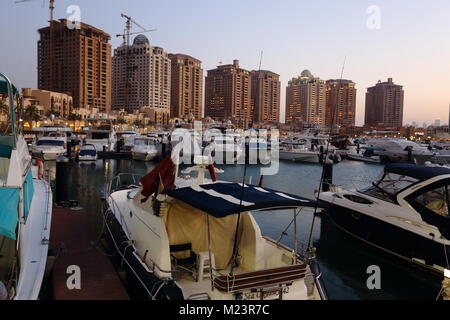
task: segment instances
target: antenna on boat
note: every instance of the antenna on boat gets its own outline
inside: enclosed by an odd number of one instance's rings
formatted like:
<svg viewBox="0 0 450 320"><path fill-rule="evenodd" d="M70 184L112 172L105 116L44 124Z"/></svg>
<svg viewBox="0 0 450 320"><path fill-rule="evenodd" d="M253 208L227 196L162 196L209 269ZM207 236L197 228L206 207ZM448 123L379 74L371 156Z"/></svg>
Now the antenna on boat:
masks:
<svg viewBox="0 0 450 320"><path fill-rule="evenodd" d="M339 99L340 92L346 63L347 58L345 55L340 75L340 79L338 82L338 89L336 95L336 103L335 107L332 111L331 115L329 131L327 144L326 149L322 158L322 171L321 178L319 184L319 188L317 192L316 203L314 210L313 218L310 230L309 238L307 243L309 252L312 250L312 236L319 203L319 197L323 187L326 171L327 173L327 167L328 155L335 117L337 114Z"/></svg>

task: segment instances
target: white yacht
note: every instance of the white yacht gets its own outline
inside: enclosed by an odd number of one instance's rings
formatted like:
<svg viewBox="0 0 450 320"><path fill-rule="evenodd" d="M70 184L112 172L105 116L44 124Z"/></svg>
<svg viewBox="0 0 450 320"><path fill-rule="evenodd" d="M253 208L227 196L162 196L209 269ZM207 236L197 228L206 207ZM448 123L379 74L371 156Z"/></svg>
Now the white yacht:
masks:
<svg viewBox="0 0 450 320"><path fill-rule="evenodd" d="M332 220L339 228L358 239L398 257L402 258L432 270L442 273L447 266L450 255L450 223L448 191L450 187L450 169L445 167L397 163L387 165L378 180L368 187L357 190L346 190L333 185L330 192L321 192L319 198L328 205L327 211Z"/></svg>
<svg viewBox="0 0 450 320"><path fill-rule="evenodd" d="M134 130L128 130L126 131L119 131L116 133L117 139L118 140L122 139L123 143L122 149L128 151L132 149L134 145L134 138L138 135L136 131Z"/></svg>
<svg viewBox="0 0 450 320"><path fill-rule="evenodd" d="M296 142L282 142L279 147L279 156L280 160L285 160L305 162L314 163L320 163L320 153L317 151L312 151L308 149L305 145L301 140Z"/></svg>
<svg viewBox="0 0 450 320"><path fill-rule="evenodd" d="M428 148L434 151L434 156L430 160L434 163L445 165L443 164L450 164L450 144L447 142L442 142L438 143L434 143Z"/></svg>
<svg viewBox="0 0 450 320"><path fill-rule="evenodd" d="M385 163L396 162L410 162L408 163L416 162L422 164L426 162L431 160L434 155L435 154L426 147L418 144L412 141L409 141L405 139L372 139L367 142L367 144L384 149L383 151L379 151L377 152L380 157L381 161Z"/></svg>
<svg viewBox="0 0 450 320"><path fill-rule="evenodd" d="M169 156L144 178L124 175L118 176L108 184L109 192L106 199L104 212L107 229L128 271L136 277L143 291L151 299L178 300L182 299L191 300L318 300L327 298L317 263L308 249L302 256L297 241L292 249L263 235L251 212L277 210L292 210L296 219L300 207L316 206L316 202L290 194L256 186L224 182L214 182L204 177L208 171L214 175L219 172L203 157L195 157L196 165L185 170L184 176L175 180L177 169ZM176 188L171 187L176 180ZM190 177L194 173L197 177Z"/></svg>
<svg viewBox="0 0 450 320"><path fill-rule="evenodd" d="M33 300L38 299L46 265L51 223L52 201L52 194L49 183L42 178L43 172L43 166L39 169L32 164L32 158L28 151L27 144L18 127L15 120L14 103L20 108L19 93L11 83L4 75L0 74L0 94L8 95L9 101L9 116L7 121L0 121L1 132L0 137L0 200L2 204L0 215L0 299Z"/></svg>
<svg viewBox="0 0 450 320"><path fill-rule="evenodd" d="M38 158L42 158L45 160L56 160L59 156L66 155L67 151L67 133L60 131L50 131L43 136L37 139L31 150L33 157Z"/></svg>
<svg viewBox="0 0 450 320"><path fill-rule="evenodd" d="M376 147L370 146L363 146L354 153L350 152L346 154L346 157L351 160L360 161L368 163L372 163L377 164L381 163L381 161L380 156L376 153L379 151L385 151L384 149Z"/></svg>
<svg viewBox="0 0 450 320"><path fill-rule="evenodd" d="M91 123L90 127L85 129L87 135L84 144L91 144L95 146L97 152L110 151L114 151L116 147L117 140L114 128L111 119L89 119L90 124Z"/></svg>
<svg viewBox="0 0 450 320"><path fill-rule="evenodd" d="M157 145L159 141L154 138L143 136L136 136L134 139L134 144L131 150L133 160L149 161L155 159L158 155L158 150Z"/></svg>
<svg viewBox="0 0 450 320"><path fill-rule="evenodd" d="M98 154L96 149L94 145L90 144L84 144L86 145L81 146L79 151L77 157L79 161L96 161L98 158Z"/></svg>

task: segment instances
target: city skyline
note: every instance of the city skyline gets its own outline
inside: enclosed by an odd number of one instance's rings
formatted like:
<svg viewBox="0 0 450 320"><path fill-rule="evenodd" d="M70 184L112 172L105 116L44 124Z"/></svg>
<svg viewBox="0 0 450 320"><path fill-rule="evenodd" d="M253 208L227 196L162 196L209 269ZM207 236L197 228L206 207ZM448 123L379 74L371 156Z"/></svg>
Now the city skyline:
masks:
<svg viewBox="0 0 450 320"><path fill-rule="evenodd" d="M404 123L415 121L432 123L436 118L448 119L449 84L448 77L450 68L446 60L450 51L450 43L442 40L450 36L450 25L445 16L446 8L450 8L449 2L435 0L426 6L418 1L397 1L393 4L386 1L354 1L343 4L330 1L319 1L313 4L287 0L281 5L266 1L231 2L224 4L219 2L198 0L189 2L133 1L132 8L120 1L109 1L100 14L97 8L99 2L58 0L56 4L55 16L62 19L71 15L66 13L67 7L72 4L80 6L82 22L93 25L112 35L111 44L116 49L123 40L114 36L123 32L123 21L119 13L128 13L147 28L158 28L148 36L152 45L162 47L168 52L181 52L196 57L203 62L203 70L214 69L221 61L225 63L239 58L243 68L250 70L258 68L261 49L263 52L262 68L280 74L281 88L281 121L285 118L285 89L288 80L298 75L305 68L323 80L339 78L345 55L347 60L343 78L350 79L356 83L357 92L356 125L363 125L365 102L364 96L366 89L377 83L391 77L405 88L405 108ZM11 60L1 68L21 87L37 87L36 60L36 44L38 37L36 30L47 25L48 15L47 4L43 7L41 1L18 4L4 0L0 5L0 27L18 30L13 37L2 31L4 47L0 54L2 61ZM381 15L381 29L369 30L367 8L374 4L379 6ZM208 12L218 10L221 16L210 17ZM304 25L314 27L315 32L311 33L308 28L294 28ZM346 43L336 35L346 34ZM190 16L189 20L182 19L187 12ZM434 79L426 82L425 77ZM286 5L293 10L285 10ZM249 10L255 13L248 16Z"/></svg>

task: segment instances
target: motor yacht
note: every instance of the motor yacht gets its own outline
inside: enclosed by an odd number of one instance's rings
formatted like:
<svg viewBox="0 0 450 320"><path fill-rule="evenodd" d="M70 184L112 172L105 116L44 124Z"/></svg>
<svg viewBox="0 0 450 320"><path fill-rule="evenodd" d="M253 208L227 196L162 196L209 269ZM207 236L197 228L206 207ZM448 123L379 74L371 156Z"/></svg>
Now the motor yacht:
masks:
<svg viewBox="0 0 450 320"><path fill-rule="evenodd" d="M372 139L367 142L368 145L374 146L385 150L376 152L379 154L380 158L383 163L389 163L404 162L411 163L415 162L419 164L423 164L426 162L431 160L434 155L427 147L419 145L418 143L404 139Z"/></svg>
<svg viewBox="0 0 450 320"><path fill-rule="evenodd" d="M52 194L49 182L43 178L43 165L34 166L26 142L16 121L15 109L22 109L21 100L19 92L11 83L8 78L0 73L0 95L7 95L9 100L8 120L0 122L0 200L2 204L0 215L0 293L1 299L33 300L38 299L46 266L51 223L52 203Z"/></svg>
<svg viewBox="0 0 450 320"><path fill-rule="evenodd" d="M59 157L67 154L67 136L65 132L55 131L50 131L43 136L37 139L31 150L33 157L38 158L42 158L45 160L55 160Z"/></svg>
<svg viewBox="0 0 450 320"><path fill-rule="evenodd" d="M442 273L448 262L450 255L450 226L449 207L450 169L446 167L417 165L411 164L388 164L384 169L379 179L365 188L357 190L347 190L337 186L332 186L331 191L320 193L320 200L328 205L327 213L338 227L356 238L393 255L435 271Z"/></svg>
<svg viewBox="0 0 450 320"><path fill-rule="evenodd" d="M77 156L77 159L80 161L96 161L98 158L98 154L96 149L94 145L90 144L86 144L82 146L81 146Z"/></svg>
<svg viewBox="0 0 450 320"><path fill-rule="evenodd" d="M120 175L108 183L104 212L106 225L113 243L124 264L148 298L158 300L311 300L327 299L327 294L321 278L319 267L311 251L301 249L296 242L293 249L263 235L251 212L265 212L273 210L291 210L296 218L300 208L317 206L317 202L294 195L262 187L215 181L215 174L222 172L213 167L209 158L206 162L204 157L195 157L195 165L188 168L177 178L177 162L168 157L144 178L133 175ZM212 179L205 178L208 171Z"/></svg>
<svg viewBox="0 0 450 320"><path fill-rule="evenodd" d="M154 138L143 136L136 136L134 139L134 145L131 150L133 160L149 161L155 159L159 154L157 146L158 144L158 140Z"/></svg>
<svg viewBox="0 0 450 320"><path fill-rule="evenodd" d="M381 148L370 146L365 146L360 149L358 149L356 153L350 152L346 154L346 157L351 160L360 161L368 163L372 163L377 164L381 163L381 161L380 157L377 152L380 151L384 151L386 150Z"/></svg>
<svg viewBox="0 0 450 320"><path fill-rule="evenodd" d="M111 151L115 151L117 140L114 128L111 119L89 119L90 126L84 129L86 132L86 136L84 144L91 144L95 146L97 152Z"/></svg>

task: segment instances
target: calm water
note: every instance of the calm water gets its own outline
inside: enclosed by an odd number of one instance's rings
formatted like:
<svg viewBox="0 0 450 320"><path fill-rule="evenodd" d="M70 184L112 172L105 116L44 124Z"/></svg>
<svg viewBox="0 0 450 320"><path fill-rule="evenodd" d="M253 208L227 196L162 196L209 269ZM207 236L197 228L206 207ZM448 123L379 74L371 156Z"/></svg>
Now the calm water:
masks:
<svg viewBox="0 0 450 320"><path fill-rule="evenodd" d="M317 249L317 257L323 272L325 284L332 299L435 299L439 291L441 279L405 262L364 244L340 231L325 217L315 219L313 235L314 244ZM102 221L100 206L100 197L102 196L105 182L119 173L135 173L144 174L150 171L157 163L126 160L99 160L95 163L71 163L67 180L70 198L79 200L81 206L86 208L95 231L100 233ZM264 177L263 186L311 198L315 197L313 192L318 189L322 166L288 162L281 162L278 175ZM382 171L383 166L350 161L344 161L334 166L334 182L349 188L356 188L372 182ZM254 213L264 235L277 239L292 220L293 211ZM311 209L304 209L298 220L298 224L300 232L299 241L307 243L313 215ZM369 265L378 265L381 269L381 290L368 290L366 286L367 275L366 270ZM242 182L243 166L221 166L226 172L217 176L222 180L237 182ZM259 166L248 166L246 182L257 184L259 180ZM286 245L293 246L293 229L291 228L281 241ZM47 163L54 177L55 163Z"/></svg>

